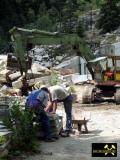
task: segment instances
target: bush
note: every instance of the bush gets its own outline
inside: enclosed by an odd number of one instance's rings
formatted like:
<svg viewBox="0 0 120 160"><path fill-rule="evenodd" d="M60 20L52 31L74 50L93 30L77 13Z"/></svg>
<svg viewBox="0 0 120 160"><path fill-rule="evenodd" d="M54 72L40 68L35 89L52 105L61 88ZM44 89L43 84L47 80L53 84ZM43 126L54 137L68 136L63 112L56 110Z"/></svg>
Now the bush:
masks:
<svg viewBox="0 0 120 160"><path fill-rule="evenodd" d="M80 20L77 27L77 32L78 36L83 38L84 36L85 38L85 30L82 22Z"/></svg>
<svg viewBox="0 0 120 160"><path fill-rule="evenodd" d="M4 136L0 136L0 145L2 145L6 142L6 138Z"/></svg>
<svg viewBox="0 0 120 160"><path fill-rule="evenodd" d="M3 36L0 35L0 54L3 54L5 46L6 46L7 41L4 37L3 39ZM0 33L1 35L1 31Z"/></svg>
<svg viewBox="0 0 120 160"><path fill-rule="evenodd" d="M52 72L50 78L50 84L51 86L56 85L57 85L59 81L59 77L58 74L53 71Z"/></svg>
<svg viewBox="0 0 120 160"><path fill-rule="evenodd" d="M10 109L9 116L4 119L4 124L12 131L11 144L11 149L16 150L28 151L32 151L34 150L36 145L35 140L35 132L32 124L33 114L34 113L27 111L29 110L21 110L19 103L14 103Z"/></svg>
<svg viewBox="0 0 120 160"><path fill-rule="evenodd" d="M72 93L76 93L74 85L72 85L69 87L69 91Z"/></svg>

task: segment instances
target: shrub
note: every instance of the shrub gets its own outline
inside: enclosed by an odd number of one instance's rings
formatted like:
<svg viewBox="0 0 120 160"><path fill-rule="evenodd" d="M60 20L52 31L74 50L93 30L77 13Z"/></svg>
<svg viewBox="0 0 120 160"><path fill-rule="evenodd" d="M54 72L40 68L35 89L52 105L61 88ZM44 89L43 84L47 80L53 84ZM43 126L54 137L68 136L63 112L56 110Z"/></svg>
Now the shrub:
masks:
<svg viewBox="0 0 120 160"><path fill-rule="evenodd" d="M32 151L34 150L36 145L35 140L35 134L34 129L32 124L33 114L33 113L27 110L21 110L19 103L15 102L11 107L10 109L9 116L4 119L4 124L12 131L11 142L11 149L16 150L28 151Z"/></svg>
<svg viewBox="0 0 120 160"><path fill-rule="evenodd" d="M6 142L6 138L4 136L0 136L0 145L2 145Z"/></svg>
<svg viewBox="0 0 120 160"><path fill-rule="evenodd" d="M72 85L69 87L69 91L72 93L75 93L76 92L75 89L74 85Z"/></svg>
<svg viewBox="0 0 120 160"><path fill-rule="evenodd" d="M50 78L50 85L52 86L58 84L59 80L59 78L58 74L53 71L52 72Z"/></svg>

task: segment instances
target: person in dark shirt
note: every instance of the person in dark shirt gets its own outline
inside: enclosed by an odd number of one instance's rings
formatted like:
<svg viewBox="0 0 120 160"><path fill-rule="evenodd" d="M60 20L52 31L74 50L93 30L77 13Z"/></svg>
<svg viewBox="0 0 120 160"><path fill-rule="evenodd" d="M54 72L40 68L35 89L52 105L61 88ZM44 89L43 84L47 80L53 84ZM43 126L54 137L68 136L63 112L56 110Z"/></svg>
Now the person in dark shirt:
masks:
<svg viewBox="0 0 120 160"><path fill-rule="evenodd" d="M27 81L26 76L23 76L21 82L22 80L22 85L20 89L20 96L28 96L29 85Z"/></svg>

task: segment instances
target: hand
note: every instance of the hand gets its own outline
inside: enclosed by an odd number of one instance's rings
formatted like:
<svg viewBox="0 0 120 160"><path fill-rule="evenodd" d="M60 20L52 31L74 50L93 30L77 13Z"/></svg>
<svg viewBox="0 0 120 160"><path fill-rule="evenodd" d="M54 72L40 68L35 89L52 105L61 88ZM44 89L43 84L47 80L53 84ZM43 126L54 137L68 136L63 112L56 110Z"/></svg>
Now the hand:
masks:
<svg viewBox="0 0 120 160"><path fill-rule="evenodd" d="M47 112L47 108L44 108L44 111Z"/></svg>
<svg viewBox="0 0 120 160"><path fill-rule="evenodd" d="M57 114L56 113L55 111L53 111L49 113L53 114Z"/></svg>

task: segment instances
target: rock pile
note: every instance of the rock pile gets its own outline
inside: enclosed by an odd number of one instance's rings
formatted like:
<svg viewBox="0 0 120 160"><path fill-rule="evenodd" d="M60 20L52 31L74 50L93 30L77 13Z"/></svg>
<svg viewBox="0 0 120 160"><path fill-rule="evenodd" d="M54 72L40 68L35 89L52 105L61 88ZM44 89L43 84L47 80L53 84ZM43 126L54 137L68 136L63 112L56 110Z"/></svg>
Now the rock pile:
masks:
<svg viewBox="0 0 120 160"><path fill-rule="evenodd" d="M62 53L62 57L61 54L61 46L59 45L52 46L54 45L50 46L37 46L33 49L32 50L31 52L30 50L30 56L34 57L33 58L33 61L41 65L49 68L57 65L61 63L63 59L67 56L65 53Z"/></svg>
<svg viewBox="0 0 120 160"><path fill-rule="evenodd" d="M27 77L28 81L30 87L34 86L37 83L41 84L45 84L48 86L59 84L65 86L67 85L68 86L75 84L82 83L88 80L88 75L85 76L83 72L84 70L85 62L77 56L67 57L65 60L66 54L63 54L61 57L58 53L57 56L53 57L51 52L51 48L50 47L49 51L51 54L47 54L43 48L37 48L30 52L31 56L33 56L33 62L31 67L28 71ZM0 59L0 95L1 97L8 96L13 96L18 98L19 93L19 89L20 89L22 85L21 78L22 78L20 72L16 70L17 71L10 70L6 67L7 57L6 55L2 56L1 54ZM11 81L12 81L12 86L14 87L10 88L6 87L4 84L6 81L6 74L8 74ZM49 61L51 61L52 62L52 66L46 67ZM81 76L79 72L80 70L79 66L83 67L81 69L81 73L82 75ZM89 79L90 81L91 79L91 75ZM55 64L60 63L57 65Z"/></svg>

